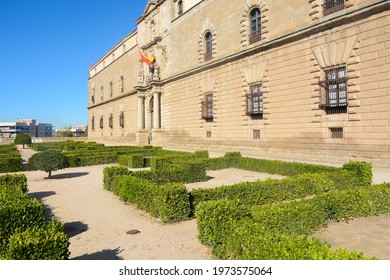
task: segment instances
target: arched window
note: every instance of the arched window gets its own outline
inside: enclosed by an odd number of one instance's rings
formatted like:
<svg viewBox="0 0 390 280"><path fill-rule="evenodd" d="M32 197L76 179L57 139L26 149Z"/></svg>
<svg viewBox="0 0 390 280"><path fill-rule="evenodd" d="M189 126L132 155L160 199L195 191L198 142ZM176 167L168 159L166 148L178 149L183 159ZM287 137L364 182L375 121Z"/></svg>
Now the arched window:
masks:
<svg viewBox="0 0 390 280"><path fill-rule="evenodd" d="M212 53L213 37L210 31L205 34L205 61L212 59Z"/></svg>
<svg viewBox="0 0 390 280"><path fill-rule="evenodd" d="M261 13L259 8L254 8L250 13L250 44L257 42L261 40Z"/></svg>

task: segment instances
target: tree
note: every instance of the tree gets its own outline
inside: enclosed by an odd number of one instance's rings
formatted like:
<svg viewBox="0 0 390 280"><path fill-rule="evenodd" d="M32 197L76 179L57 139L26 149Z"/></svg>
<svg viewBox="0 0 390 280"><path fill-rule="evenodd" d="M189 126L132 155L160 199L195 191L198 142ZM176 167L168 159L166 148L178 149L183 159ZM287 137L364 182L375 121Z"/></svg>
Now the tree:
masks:
<svg viewBox="0 0 390 280"><path fill-rule="evenodd" d="M14 145L15 144L23 145L23 150L25 147L25 145L30 145L32 142L32 140L29 134L23 133L22 134L18 134L15 139L14 141Z"/></svg>
<svg viewBox="0 0 390 280"><path fill-rule="evenodd" d="M51 172L54 171L68 167L69 167L69 163L67 157L63 154L62 153L55 150L48 150L35 154L29 159L28 164L30 170L39 170L43 171L48 172L48 179L51 179Z"/></svg>

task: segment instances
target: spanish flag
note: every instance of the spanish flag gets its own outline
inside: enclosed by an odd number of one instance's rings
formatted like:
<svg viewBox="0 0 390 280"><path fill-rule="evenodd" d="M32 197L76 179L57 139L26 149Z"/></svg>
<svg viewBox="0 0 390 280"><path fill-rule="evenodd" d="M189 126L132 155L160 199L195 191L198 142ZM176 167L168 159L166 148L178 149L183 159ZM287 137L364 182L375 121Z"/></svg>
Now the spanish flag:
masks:
<svg viewBox="0 0 390 280"><path fill-rule="evenodd" d="M142 53L138 43L138 40L136 40L140 55L142 61L148 65L149 67L153 67L153 63L155 62L156 58L154 55L149 57L147 57Z"/></svg>

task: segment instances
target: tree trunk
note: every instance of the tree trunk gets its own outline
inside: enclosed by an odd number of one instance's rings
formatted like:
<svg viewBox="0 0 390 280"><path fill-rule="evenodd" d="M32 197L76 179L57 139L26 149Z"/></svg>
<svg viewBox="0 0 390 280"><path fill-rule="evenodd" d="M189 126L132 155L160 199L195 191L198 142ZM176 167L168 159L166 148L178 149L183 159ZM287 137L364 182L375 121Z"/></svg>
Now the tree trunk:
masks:
<svg viewBox="0 0 390 280"><path fill-rule="evenodd" d="M53 171L49 171L48 178L49 179L51 179L51 172Z"/></svg>

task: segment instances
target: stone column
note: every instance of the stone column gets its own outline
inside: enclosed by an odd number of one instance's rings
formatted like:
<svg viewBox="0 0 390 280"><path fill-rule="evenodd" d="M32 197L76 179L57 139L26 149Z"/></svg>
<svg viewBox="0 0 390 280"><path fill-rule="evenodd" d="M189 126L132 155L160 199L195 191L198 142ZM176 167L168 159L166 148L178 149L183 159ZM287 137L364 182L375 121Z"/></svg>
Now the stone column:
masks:
<svg viewBox="0 0 390 280"><path fill-rule="evenodd" d="M154 92L153 105L154 109L153 114L153 129L159 129L160 127L160 105L159 92Z"/></svg>
<svg viewBox="0 0 390 280"><path fill-rule="evenodd" d="M144 97L142 96L138 96L138 130L143 130L145 127L145 114Z"/></svg>

